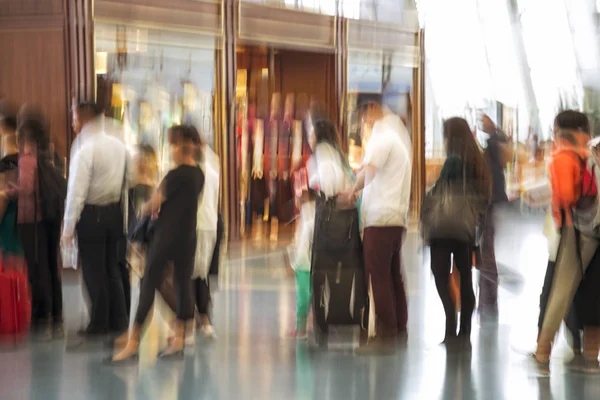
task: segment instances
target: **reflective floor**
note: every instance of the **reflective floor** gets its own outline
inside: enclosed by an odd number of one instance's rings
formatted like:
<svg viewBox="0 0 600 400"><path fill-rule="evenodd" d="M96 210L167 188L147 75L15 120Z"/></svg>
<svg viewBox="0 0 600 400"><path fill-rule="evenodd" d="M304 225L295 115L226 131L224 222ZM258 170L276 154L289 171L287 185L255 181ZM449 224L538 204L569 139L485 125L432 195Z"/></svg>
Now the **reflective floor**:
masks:
<svg viewBox="0 0 600 400"><path fill-rule="evenodd" d="M0 399L338 399L351 400L374 399L600 399L600 376L575 372L563 365L572 357L561 334L552 362L552 376L541 375L528 361L525 354L532 350L536 333L537 305L547 257L546 241L542 234L543 214L520 215L517 211L504 211L498 229L497 257L501 265L500 313L497 319L475 315L471 352L449 352L438 344L443 338L443 312L429 270L429 256L420 246L417 233L413 231L405 244L404 258L405 278L410 302L408 346L391 357L360 357L353 354L357 334L339 331L328 351L314 349L306 342L297 342L284 337L294 322L294 282L284 268L281 249L252 242L230 248L229 258L223 267L218 289L214 296L214 321L218 336L215 342L207 342L198 338L183 360L173 361L156 360L156 355L165 338L160 317L156 319L143 340L139 364L113 367L102 364L109 351L102 343L80 342L74 334L85 318L79 282L75 275L65 276L65 302L67 309L69 334L66 340L49 343L29 342L15 348L4 348L0 354ZM158 302L156 310L164 314L164 307Z"/></svg>

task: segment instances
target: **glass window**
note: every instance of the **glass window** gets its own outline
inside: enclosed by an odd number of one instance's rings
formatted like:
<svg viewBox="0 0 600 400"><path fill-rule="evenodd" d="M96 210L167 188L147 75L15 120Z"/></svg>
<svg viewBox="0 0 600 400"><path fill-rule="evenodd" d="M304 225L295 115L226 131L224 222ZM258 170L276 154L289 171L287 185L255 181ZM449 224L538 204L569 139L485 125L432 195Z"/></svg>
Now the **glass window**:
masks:
<svg viewBox="0 0 600 400"><path fill-rule="evenodd" d="M209 145L214 145L213 104L215 39L209 36L137 27L97 23L95 29L97 98L109 115L123 125L125 143L131 148L141 143L150 144L161 157L163 171L169 170L169 160L166 143L166 131L170 125L182 123L191 124L197 127Z"/></svg>
<svg viewBox="0 0 600 400"><path fill-rule="evenodd" d="M360 105L373 101L381 102L390 110L401 117L410 133L411 126L412 106L413 67L406 67L401 54L393 54L380 51L350 51L348 57L348 74L347 78L348 86L348 126L349 162L355 168L360 168L366 145L370 136L370 128L364 124L358 109Z"/></svg>
<svg viewBox="0 0 600 400"><path fill-rule="evenodd" d="M539 110L542 133L545 137L549 137L556 112L561 108L578 108L582 106L583 92L582 84L578 75L576 59L564 1L560 0L518 0L521 11L521 20L527 61L531 71L531 79Z"/></svg>

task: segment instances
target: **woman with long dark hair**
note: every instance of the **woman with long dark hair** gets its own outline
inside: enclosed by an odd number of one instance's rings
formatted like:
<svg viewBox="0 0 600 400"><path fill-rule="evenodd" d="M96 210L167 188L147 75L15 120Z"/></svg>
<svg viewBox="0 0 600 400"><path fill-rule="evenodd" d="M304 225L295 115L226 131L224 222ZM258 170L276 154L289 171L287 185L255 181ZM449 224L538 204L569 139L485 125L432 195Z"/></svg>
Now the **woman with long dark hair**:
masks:
<svg viewBox="0 0 600 400"><path fill-rule="evenodd" d="M460 274L461 310L459 338L469 339L471 331L471 319L475 304L475 298L473 289L471 268L474 243L451 237L430 238L431 267L435 280L436 286L446 314L446 322L445 343L457 337L456 330L457 326L455 306L450 293L449 279L453 257ZM443 133L447 157L436 186L442 184L456 185L456 187L463 187L467 190L474 190L485 200L481 203L488 203L491 195L491 178L489 168L466 120L454 117L444 121ZM460 190L453 195L461 196Z"/></svg>
<svg viewBox="0 0 600 400"><path fill-rule="evenodd" d="M342 152L338 134L334 125L330 120L324 119L318 119L313 122L314 129L314 133L309 135L309 142L314 152L308 162L307 168L309 176L309 186L318 192L320 192L327 198L331 198L341 193L344 193L351 188L351 182L348 168L349 166Z"/></svg>

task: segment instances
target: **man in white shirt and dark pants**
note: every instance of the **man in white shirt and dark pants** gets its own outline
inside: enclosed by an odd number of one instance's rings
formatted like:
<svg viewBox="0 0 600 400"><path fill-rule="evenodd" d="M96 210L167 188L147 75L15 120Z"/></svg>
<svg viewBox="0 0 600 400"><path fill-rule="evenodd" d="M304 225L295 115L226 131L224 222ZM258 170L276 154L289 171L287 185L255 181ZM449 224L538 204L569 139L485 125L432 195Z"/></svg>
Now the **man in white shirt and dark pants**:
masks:
<svg viewBox="0 0 600 400"><path fill-rule="evenodd" d="M77 148L72 151L63 230L63 242L70 243L77 236L83 276L90 300L90 323L82 333L86 335L100 335L127 330L128 322L123 281L118 258L118 246L124 235L124 225L121 198L124 187L128 185L127 169L128 155L125 145L115 137L106 134L104 130L102 110L95 103L81 103L73 109L73 127L78 136L76 141Z"/></svg>
<svg viewBox="0 0 600 400"><path fill-rule="evenodd" d="M363 189L362 206L362 219L364 231L363 245L366 275L371 285L376 317L376 336L370 343L362 347L359 352L385 351L391 349L396 343L399 335L405 335L407 328L407 302L401 270L401 249L408 224L408 215L411 183L412 153L410 138L406 129L400 118L375 103L370 103L366 106L365 115L367 124L372 124L373 128L364 157L362 170L358 176L352 192L353 196Z"/></svg>

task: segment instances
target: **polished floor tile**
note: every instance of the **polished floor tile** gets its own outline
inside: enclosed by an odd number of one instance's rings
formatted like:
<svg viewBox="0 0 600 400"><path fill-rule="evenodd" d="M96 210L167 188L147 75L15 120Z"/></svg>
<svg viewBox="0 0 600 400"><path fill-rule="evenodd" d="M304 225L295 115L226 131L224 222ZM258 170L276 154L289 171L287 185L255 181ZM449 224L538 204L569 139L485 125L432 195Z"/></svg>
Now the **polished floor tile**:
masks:
<svg viewBox="0 0 600 400"><path fill-rule="evenodd" d="M157 302L155 318L143 341L139 363L117 367L105 366L102 360L110 354L102 343L80 343L74 335L86 316L77 275L65 276L65 303L70 333L66 340L49 343L28 342L17 347L4 347L0 353L0 399L161 399L341 399L345 400L434 399L600 399L600 375L588 375L572 371L563 364L571 357L561 333L552 362L551 376L540 374L526 358L526 353L532 350L535 338L538 301L548 250L542 233L543 215L521 215L515 210L504 210L498 226L497 258L500 264L500 312L497 318L475 315L471 351L448 351L438 343L443 339L443 312L429 270L429 252L421 247L416 231L409 235L403 251L405 278L410 304L408 345L391 357L362 357L352 354L357 342L356 332L340 329L334 333L329 351L315 349L309 344L288 339L285 334L294 324L294 283L283 264L283 247L250 241L230 248L229 256L222 269L214 299L214 321L218 336L216 341L208 342L198 338L183 360L156 360L156 355L168 336L164 320L172 318L161 303Z"/></svg>

